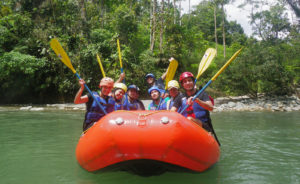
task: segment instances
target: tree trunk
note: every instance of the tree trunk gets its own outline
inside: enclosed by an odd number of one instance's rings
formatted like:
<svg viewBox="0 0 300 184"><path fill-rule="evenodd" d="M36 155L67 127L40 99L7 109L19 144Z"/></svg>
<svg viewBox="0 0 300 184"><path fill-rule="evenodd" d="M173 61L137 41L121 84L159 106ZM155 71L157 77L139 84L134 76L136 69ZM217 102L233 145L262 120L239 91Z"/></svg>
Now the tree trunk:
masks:
<svg viewBox="0 0 300 184"><path fill-rule="evenodd" d="M173 0L173 4L174 18L174 26L176 23L176 5L175 0Z"/></svg>
<svg viewBox="0 0 300 184"><path fill-rule="evenodd" d="M101 27L103 28L105 24L104 20L106 19L104 19L105 13L105 8L104 1L106 0L100 0L100 17Z"/></svg>
<svg viewBox="0 0 300 184"><path fill-rule="evenodd" d="M217 21L216 16L217 18L216 14L217 10L217 5L215 5L214 10L214 25L215 31L214 29L215 37L215 47L217 51L218 42L217 33Z"/></svg>
<svg viewBox="0 0 300 184"><path fill-rule="evenodd" d="M57 21L55 12L53 2L53 0L50 1L52 12L52 16L54 20L55 25Z"/></svg>
<svg viewBox="0 0 300 184"><path fill-rule="evenodd" d="M87 19L87 15L85 5L85 0L79 0L79 2L77 3L79 3L81 19L83 34L86 36L88 36L88 28Z"/></svg>
<svg viewBox="0 0 300 184"><path fill-rule="evenodd" d="M152 3L152 0L150 2L150 10L149 8L150 16L150 21L149 25L150 23L149 29L150 27L149 33L150 31L150 39L149 41L150 45L149 43L151 49L152 37L152 21L153 17L151 16L153 16L152 9L152 5L151 7Z"/></svg>
<svg viewBox="0 0 300 184"><path fill-rule="evenodd" d="M164 24L164 14L165 16L164 11L164 0L162 0L161 3L162 3L161 10L161 22L160 37L160 52L162 55L163 51L163 38Z"/></svg>
<svg viewBox="0 0 300 184"><path fill-rule="evenodd" d="M80 12L81 12L80 16L81 15L82 22L86 22L87 21L86 14L85 4L85 0L79 0Z"/></svg>
<svg viewBox="0 0 300 184"><path fill-rule="evenodd" d="M225 59L226 55L226 47L225 38L226 40L225 35L225 13L224 8L224 4L222 1L222 22L223 36L223 54Z"/></svg>
<svg viewBox="0 0 300 184"><path fill-rule="evenodd" d="M188 20L190 21L190 17L191 13L190 8L190 0L189 0L188 4L189 3L188 15L189 14Z"/></svg>
<svg viewBox="0 0 300 184"><path fill-rule="evenodd" d="M179 0L179 24L181 27L181 0Z"/></svg>
<svg viewBox="0 0 300 184"><path fill-rule="evenodd" d="M150 46L150 50L152 51L154 50L155 40L156 24L156 12L157 0L153 0L153 5L152 20L152 38Z"/></svg>
<svg viewBox="0 0 300 184"><path fill-rule="evenodd" d="M295 2L292 0L287 0L287 2L293 10L297 17L300 17L300 0L298 0L298 7L297 4L296 0Z"/></svg>

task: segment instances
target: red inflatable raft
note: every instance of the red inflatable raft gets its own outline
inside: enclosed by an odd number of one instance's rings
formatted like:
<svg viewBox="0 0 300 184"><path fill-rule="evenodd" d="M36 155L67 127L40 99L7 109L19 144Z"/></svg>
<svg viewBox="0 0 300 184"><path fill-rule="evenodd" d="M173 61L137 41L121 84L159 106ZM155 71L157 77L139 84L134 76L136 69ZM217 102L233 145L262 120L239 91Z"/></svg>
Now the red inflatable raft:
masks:
<svg viewBox="0 0 300 184"><path fill-rule="evenodd" d="M81 136L76 149L76 157L81 167L90 172L112 170L125 170L133 172L140 175L155 175L160 174L166 171L189 171L202 172L210 167L218 161L220 154L219 146L213 136L206 132L203 128L176 112L164 111L116 111L107 115L100 120L83 135Z"/></svg>

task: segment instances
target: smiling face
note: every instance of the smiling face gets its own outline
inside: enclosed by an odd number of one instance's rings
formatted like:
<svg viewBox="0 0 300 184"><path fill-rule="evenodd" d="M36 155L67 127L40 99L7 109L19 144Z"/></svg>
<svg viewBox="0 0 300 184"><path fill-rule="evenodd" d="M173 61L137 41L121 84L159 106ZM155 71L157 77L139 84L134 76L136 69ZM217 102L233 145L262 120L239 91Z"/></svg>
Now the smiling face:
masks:
<svg viewBox="0 0 300 184"><path fill-rule="evenodd" d="M150 77L147 78L147 83L149 84L153 84L154 80L154 78Z"/></svg>
<svg viewBox="0 0 300 184"><path fill-rule="evenodd" d="M115 98L115 99L120 100L122 99L125 93L124 90L120 89L117 89L114 94Z"/></svg>
<svg viewBox="0 0 300 184"><path fill-rule="evenodd" d="M152 90L151 92L151 96L152 100L156 100L159 99L160 95L160 93L156 90Z"/></svg>
<svg viewBox="0 0 300 184"><path fill-rule="evenodd" d="M170 88L169 91L171 97L176 97L178 94L178 89L174 87L172 88Z"/></svg>
<svg viewBox="0 0 300 184"><path fill-rule="evenodd" d="M138 99L139 95L137 91L138 90L133 89L129 89L131 90L128 90L128 95L131 99L135 100Z"/></svg>
<svg viewBox="0 0 300 184"><path fill-rule="evenodd" d="M182 80L182 87L187 91L192 91L194 88L194 82L193 78L189 77Z"/></svg>

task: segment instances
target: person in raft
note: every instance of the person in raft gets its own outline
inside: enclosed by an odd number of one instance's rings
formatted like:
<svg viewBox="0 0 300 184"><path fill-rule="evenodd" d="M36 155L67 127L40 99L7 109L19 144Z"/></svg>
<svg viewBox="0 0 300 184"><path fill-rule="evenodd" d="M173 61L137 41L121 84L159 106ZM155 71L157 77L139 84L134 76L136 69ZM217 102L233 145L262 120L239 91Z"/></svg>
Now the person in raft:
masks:
<svg viewBox="0 0 300 184"><path fill-rule="evenodd" d="M172 80L168 82L167 88L169 92L171 99L167 101L166 105L166 109L169 110L176 112L180 112L183 107L185 104L182 103L182 99L184 96L179 90L180 87L178 82L176 80Z"/></svg>
<svg viewBox="0 0 300 184"><path fill-rule="evenodd" d="M104 116L105 114L94 100L90 93L89 94L82 96L83 91L85 87L84 86L85 82L83 79L79 80L80 88L75 97L74 102L76 104L86 103L86 108L85 119L83 123L83 131L87 130L89 128L96 122ZM114 109L114 105L115 103L113 97L110 96L110 94L114 85L114 81L113 79L108 77L103 77L105 78L102 78L99 84L100 91L95 92L95 91L92 92L95 97L100 103L106 112L109 113L113 111ZM118 81L122 81L124 79L125 75L126 74L121 74L118 80Z"/></svg>
<svg viewBox="0 0 300 184"><path fill-rule="evenodd" d="M187 118L202 125L203 128L210 132L212 132L211 124L211 120L209 111L213 111L213 105L207 93L205 92L201 93L193 102L192 99L193 97L198 91L195 87L194 83L195 79L192 73L190 72L183 72L180 76L180 77L179 81L185 92L183 100L184 102L186 99L186 102L189 106L184 113L186 113Z"/></svg>
<svg viewBox="0 0 300 184"><path fill-rule="evenodd" d="M86 103L86 110L85 119L83 125L83 131L87 130L89 128L96 122L104 116L105 114L94 100L90 93L89 94L82 96L82 95L84 88L85 80L81 79L80 78L79 83L81 87L77 93L75 97L74 102L76 104ZM92 92L94 96L100 103L106 112L109 113L113 111L114 109L114 99L111 97L109 95L113 87L114 83L113 79L112 79L108 77L104 77L106 78L102 78L99 85L100 91L95 92L95 91Z"/></svg>
<svg viewBox="0 0 300 184"><path fill-rule="evenodd" d="M137 85L131 84L133 85L130 85L129 84L127 93L128 97L128 106L129 110L145 110L145 108L143 102L138 99L139 98L139 94L140 90Z"/></svg>
<svg viewBox="0 0 300 184"><path fill-rule="evenodd" d="M149 87L150 88L154 86L156 86L160 89L161 95L162 98L166 98L170 95L166 92L165 93L165 88L164 81L166 77L167 73L166 71L160 78L156 80L155 75L152 73L148 73L145 77L145 79Z"/></svg>
<svg viewBox="0 0 300 184"><path fill-rule="evenodd" d="M114 90L113 88L112 93L114 98L115 104L114 103L114 108L115 112L117 110L128 110L127 104L128 98L127 100L127 95L124 94L127 92L127 86L125 84L121 83L115 83L114 86Z"/></svg>
<svg viewBox="0 0 300 184"><path fill-rule="evenodd" d="M152 102L149 104L148 109L149 110L166 110L166 99L165 101L162 97L161 99L161 90L156 86L151 87L148 91L149 95L151 96Z"/></svg>

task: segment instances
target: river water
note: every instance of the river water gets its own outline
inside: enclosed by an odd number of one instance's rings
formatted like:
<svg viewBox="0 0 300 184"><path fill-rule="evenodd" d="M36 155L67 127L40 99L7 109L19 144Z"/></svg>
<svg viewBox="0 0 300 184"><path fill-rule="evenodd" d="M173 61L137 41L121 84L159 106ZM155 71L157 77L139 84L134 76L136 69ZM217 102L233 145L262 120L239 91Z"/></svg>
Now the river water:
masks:
<svg viewBox="0 0 300 184"><path fill-rule="evenodd" d="M35 183L52 184L114 184L126 183L135 184L149 183L154 184L178 183L199 184L300 184L300 112L225 112L212 114L213 125L221 143L221 156L219 162L208 170L202 173L166 173L160 176L142 177L124 172L90 173L83 170L77 163L75 156L75 149L80 135L84 113L80 112L61 111L35 112L1 109L0 114L0 184L31 184Z"/></svg>

